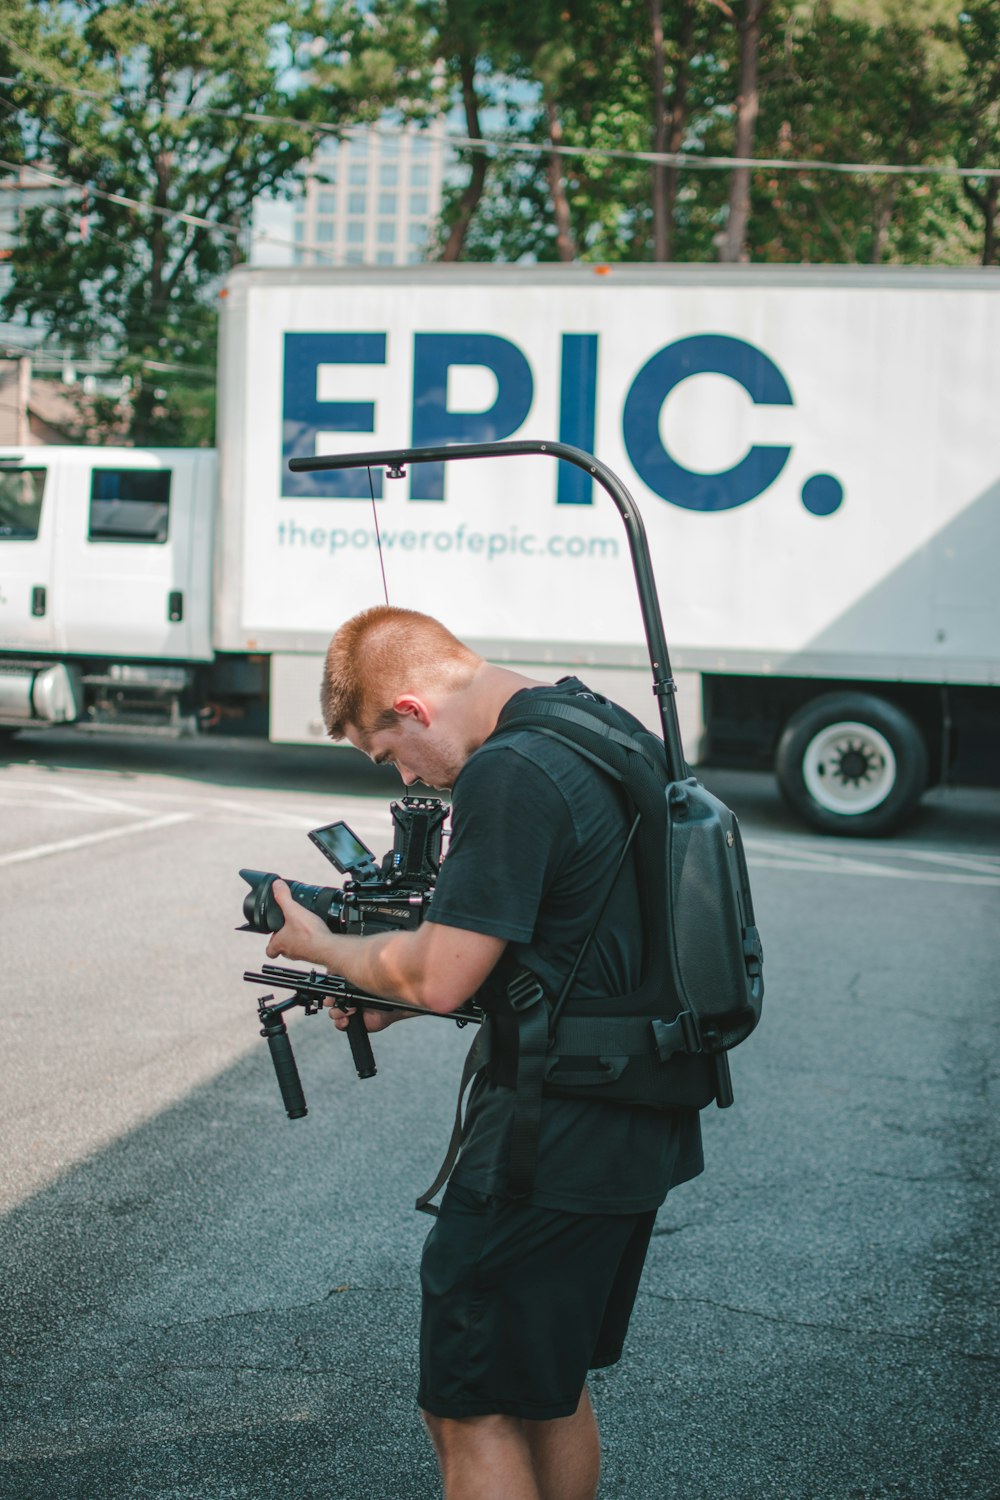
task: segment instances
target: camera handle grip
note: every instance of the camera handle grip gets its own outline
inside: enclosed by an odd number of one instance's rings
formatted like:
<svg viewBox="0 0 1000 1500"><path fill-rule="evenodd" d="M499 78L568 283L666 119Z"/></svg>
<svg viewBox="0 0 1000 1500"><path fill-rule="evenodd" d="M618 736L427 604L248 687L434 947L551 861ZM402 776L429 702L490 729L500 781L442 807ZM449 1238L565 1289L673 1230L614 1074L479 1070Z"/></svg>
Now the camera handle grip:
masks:
<svg viewBox="0 0 1000 1500"><path fill-rule="evenodd" d="M308 1112L295 1059L285 1024L279 1015L262 1015L263 1024L261 1034L267 1040L281 1095L288 1117L294 1119L304 1117Z"/></svg>
<svg viewBox="0 0 1000 1500"><path fill-rule="evenodd" d="M359 1078L368 1078L374 1076L377 1070L368 1032L365 1026L362 1008L358 1008L348 1019L347 1034L355 1067Z"/></svg>

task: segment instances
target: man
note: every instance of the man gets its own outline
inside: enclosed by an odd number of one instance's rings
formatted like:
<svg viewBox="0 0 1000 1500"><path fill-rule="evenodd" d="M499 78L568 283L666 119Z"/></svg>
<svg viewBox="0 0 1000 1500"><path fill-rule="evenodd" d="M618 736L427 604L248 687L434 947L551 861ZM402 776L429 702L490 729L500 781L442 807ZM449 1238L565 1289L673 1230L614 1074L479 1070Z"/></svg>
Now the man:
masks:
<svg viewBox="0 0 1000 1500"><path fill-rule="evenodd" d="M358 937L334 934L275 885L286 923L269 941L266 953L326 966L361 990L444 1014L479 992L488 1010L504 992L498 978L527 964L551 1001L559 994L593 928L571 990L579 1002L628 993L639 983L642 950L638 873L629 857L610 883L627 839L631 815L619 786L574 749L528 727L503 731L504 710L547 685L483 660L431 617L381 605L346 621L330 644L323 683L323 714L332 739L346 738L378 763L393 763L408 786L420 782L452 793L452 836L425 922L417 930ZM419 1403L441 1466L446 1500L594 1500L599 1474L599 1438L585 1383L588 1370L616 1362L620 1354L656 1212L669 1189L703 1169L698 1115L693 1109L659 1112L568 1097L543 1098L531 1193L511 1196L508 1176L514 1094L494 1068L478 1078L470 1096L460 1155L423 1254ZM575 678L559 684L567 703L594 696ZM407 1015L368 1011L367 1030L378 1031ZM641 727L619 709L626 733Z"/></svg>

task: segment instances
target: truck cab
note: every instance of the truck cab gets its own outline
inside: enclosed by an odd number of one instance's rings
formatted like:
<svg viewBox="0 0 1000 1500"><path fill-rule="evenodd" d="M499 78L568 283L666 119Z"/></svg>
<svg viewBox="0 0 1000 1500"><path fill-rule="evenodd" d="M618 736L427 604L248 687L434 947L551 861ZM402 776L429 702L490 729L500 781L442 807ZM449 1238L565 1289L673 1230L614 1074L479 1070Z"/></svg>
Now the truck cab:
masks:
<svg viewBox="0 0 1000 1500"><path fill-rule="evenodd" d="M0 449L0 727L17 728L32 722L82 722L94 726L178 729L197 664L211 661L212 560L217 458L212 450L29 446Z"/></svg>

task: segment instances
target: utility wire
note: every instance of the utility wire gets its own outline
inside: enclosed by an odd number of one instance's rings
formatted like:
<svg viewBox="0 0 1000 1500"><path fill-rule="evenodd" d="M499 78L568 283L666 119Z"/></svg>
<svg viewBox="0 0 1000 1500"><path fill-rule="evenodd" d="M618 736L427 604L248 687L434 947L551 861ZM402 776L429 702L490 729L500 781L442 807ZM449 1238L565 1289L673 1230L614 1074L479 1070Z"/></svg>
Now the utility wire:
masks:
<svg viewBox="0 0 1000 1500"><path fill-rule="evenodd" d="M729 171L740 169L887 176L928 176L989 179L1000 178L1000 167L963 167L950 163L871 163L768 157L707 156L690 152L657 152L609 147L543 143L462 135L430 130L420 133L427 139L455 149L497 154L626 161L704 171ZM208 115L243 123L287 125L327 138L400 137L406 130L379 126L335 125L283 115L231 111L204 106L189 110L179 105L164 111L179 119L191 115ZM141 97L122 94L105 94L63 85L34 84L29 81L6 77L0 83L41 89L48 92L64 92L102 102L145 102Z"/></svg>

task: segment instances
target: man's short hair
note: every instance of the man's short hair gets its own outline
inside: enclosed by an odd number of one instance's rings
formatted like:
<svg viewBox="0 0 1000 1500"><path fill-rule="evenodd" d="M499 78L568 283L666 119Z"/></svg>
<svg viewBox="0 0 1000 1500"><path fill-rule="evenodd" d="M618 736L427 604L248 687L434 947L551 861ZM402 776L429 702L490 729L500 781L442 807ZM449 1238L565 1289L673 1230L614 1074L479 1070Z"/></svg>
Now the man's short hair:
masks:
<svg viewBox="0 0 1000 1500"><path fill-rule="evenodd" d="M327 732L332 739L343 739L348 724L367 734L394 724L398 718L392 706L401 693L464 688L483 660L433 617L407 609L381 604L358 613L336 631L327 653L321 692L321 708Z"/></svg>

